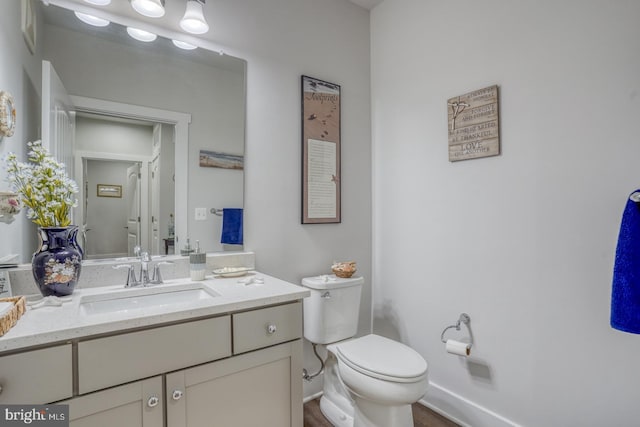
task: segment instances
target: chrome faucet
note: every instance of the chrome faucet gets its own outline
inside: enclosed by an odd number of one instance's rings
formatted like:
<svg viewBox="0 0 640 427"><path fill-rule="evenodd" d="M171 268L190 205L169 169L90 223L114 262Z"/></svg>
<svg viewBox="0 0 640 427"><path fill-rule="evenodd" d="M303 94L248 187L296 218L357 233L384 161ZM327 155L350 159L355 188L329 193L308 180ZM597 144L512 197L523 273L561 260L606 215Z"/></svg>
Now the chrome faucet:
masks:
<svg viewBox="0 0 640 427"><path fill-rule="evenodd" d="M162 284L163 282L160 270L160 265L165 265L172 264L172 262L165 261L157 262L153 269L152 277L149 276L149 265L152 261L151 255L146 251L141 251L141 247L137 246L134 249L134 253L140 262L140 267L139 280L136 276L133 265L129 264L123 264L114 266L113 269L118 269L127 268L128 270L127 280L125 286L126 288L140 286L147 286L151 284Z"/></svg>
<svg viewBox="0 0 640 427"><path fill-rule="evenodd" d="M141 265L140 268L140 283L144 286L151 283L149 276L149 270L148 272L149 264L151 261L151 255L145 251L140 253L139 257Z"/></svg>

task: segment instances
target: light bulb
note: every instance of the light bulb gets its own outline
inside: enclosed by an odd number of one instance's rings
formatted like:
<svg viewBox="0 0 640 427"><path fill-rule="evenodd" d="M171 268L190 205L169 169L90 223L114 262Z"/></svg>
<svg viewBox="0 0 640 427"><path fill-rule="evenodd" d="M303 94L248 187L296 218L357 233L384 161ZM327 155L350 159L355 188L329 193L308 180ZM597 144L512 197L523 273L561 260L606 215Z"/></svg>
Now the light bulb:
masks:
<svg viewBox="0 0 640 427"><path fill-rule="evenodd" d="M140 41L145 42L150 42L154 41L157 37L157 35L144 30L139 29L131 27L127 27L127 33L133 38Z"/></svg>
<svg viewBox="0 0 640 427"><path fill-rule="evenodd" d="M131 0L131 4L134 10L140 14L148 17L157 18L164 16L165 12L164 5L164 0Z"/></svg>
<svg viewBox="0 0 640 427"><path fill-rule="evenodd" d="M177 40L172 40L173 44L177 47L181 49L188 50L192 50L197 48L197 46L193 45L192 44Z"/></svg>
<svg viewBox="0 0 640 427"><path fill-rule="evenodd" d="M79 19L83 22L93 26L100 27L104 27L109 25L110 21L107 20L102 18L95 17L95 16L75 11L74 13L78 19Z"/></svg>
<svg viewBox="0 0 640 427"><path fill-rule="evenodd" d="M203 3L197 0L188 0L184 16L183 17L180 22L180 27L185 31L194 34L203 34L209 31L209 26L204 18L203 9Z"/></svg>
<svg viewBox="0 0 640 427"><path fill-rule="evenodd" d="M106 6L110 4L111 2L111 0L83 0L86 2L95 5L102 6Z"/></svg>

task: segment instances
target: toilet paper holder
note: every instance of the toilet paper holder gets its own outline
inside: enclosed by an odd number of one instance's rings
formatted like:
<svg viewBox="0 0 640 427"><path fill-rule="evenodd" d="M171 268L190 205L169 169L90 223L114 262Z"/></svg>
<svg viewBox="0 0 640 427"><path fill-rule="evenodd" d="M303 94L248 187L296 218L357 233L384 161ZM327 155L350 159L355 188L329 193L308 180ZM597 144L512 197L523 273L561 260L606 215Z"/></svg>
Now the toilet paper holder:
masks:
<svg viewBox="0 0 640 427"><path fill-rule="evenodd" d="M442 332L441 337L441 341L446 344L447 340L444 337L445 333L450 329L455 329L460 332L461 327L461 323L465 325L469 330L470 316L465 313L461 313L457 322L453 325L447 326ZM473 340L470 329L469 334L470 340L469 344L473 346Z"/></svg>

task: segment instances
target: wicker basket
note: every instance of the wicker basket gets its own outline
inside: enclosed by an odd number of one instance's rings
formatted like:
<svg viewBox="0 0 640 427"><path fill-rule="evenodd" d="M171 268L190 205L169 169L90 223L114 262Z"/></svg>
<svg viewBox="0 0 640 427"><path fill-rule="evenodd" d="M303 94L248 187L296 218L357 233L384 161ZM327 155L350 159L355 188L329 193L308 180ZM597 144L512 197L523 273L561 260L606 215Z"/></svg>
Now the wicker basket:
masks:
<svg viewBox="0 0 640 427"><path fill-rule="evenodd" d="M0 318L0 336L2 336L7 332L15 325L26 309L25 296L18 296L16 297L0 298L0 302L13 302L13 307Z"/></svg>
<svg viewBox="0 0 640 427"><path fill-rule="evenodd" d="M356 271L356 264L353 260L349 262L345 262L335 263L332 266L332 271L337 277L344 278L350 278Z"/></svg>
<svg viewBox="0 0 640 427"><path fill-rule="evenodd" d="M356 272L354 271L347 271L333 270L334 274L338 277L343 278L349 278Z"/></svg>

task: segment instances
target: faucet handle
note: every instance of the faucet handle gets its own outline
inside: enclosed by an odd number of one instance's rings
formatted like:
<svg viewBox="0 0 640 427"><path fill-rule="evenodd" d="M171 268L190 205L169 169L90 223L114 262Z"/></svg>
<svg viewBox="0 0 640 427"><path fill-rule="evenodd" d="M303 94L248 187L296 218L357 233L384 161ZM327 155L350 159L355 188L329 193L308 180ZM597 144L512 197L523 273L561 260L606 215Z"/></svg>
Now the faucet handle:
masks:
<svg viewBox="0 0 640 427"><path fill-rule="evenodd" d="M173 264L173 262L165 261L161 261L157 263L156 263L154 267L151 283L152 284L162 284L163 280L161 274L160 265L166 265Z"/></svg>
<svg viewBox="0 0 640 427"><path fill-rule="evenodd" d="M127 268L128 270L127 280L125 286L125 288L131 287L139 285L139 282L137 281L133 267L131 264L121 264L119 265L113 266L113 269L120 269Z"/></svg>

